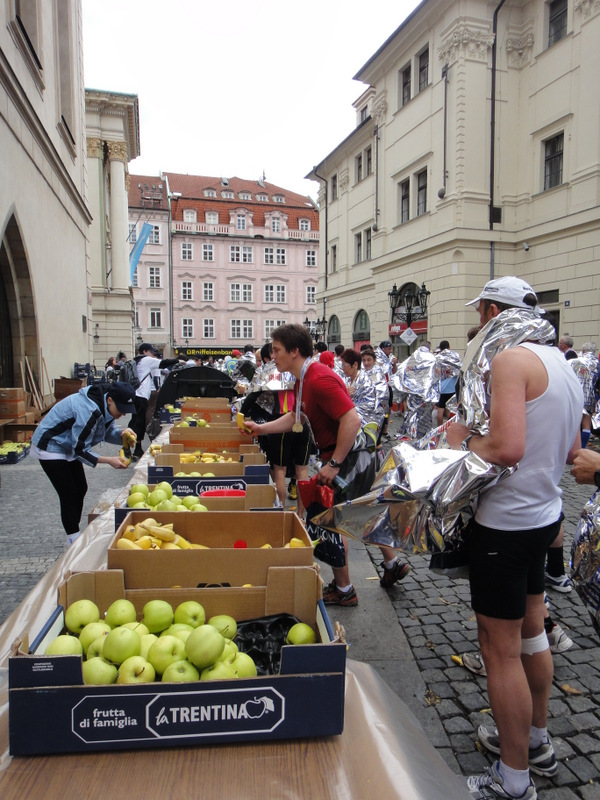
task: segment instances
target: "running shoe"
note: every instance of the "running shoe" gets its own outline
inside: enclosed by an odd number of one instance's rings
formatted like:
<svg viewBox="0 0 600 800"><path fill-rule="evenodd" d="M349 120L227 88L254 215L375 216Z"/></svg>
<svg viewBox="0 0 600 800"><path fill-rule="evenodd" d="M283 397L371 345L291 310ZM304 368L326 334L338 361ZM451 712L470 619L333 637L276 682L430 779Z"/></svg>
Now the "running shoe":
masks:
<svg viewBox="0 0 600 800"><path fill-rule="evenodd" d="M473 673L482 676L486 676L487 674L480 650L470 653L465 653L461 655L462 663L464 667Z"/></svg>
<svg viewBox="0 0 600 800"><path fill-rule="evenodd" d="M290 481L290 483L288 489L288 497L293 500L297 500L297 485L295 481Z"/></svg>
<svg viewBox="0 0 600 800"><path fill-rule="evenodd" d="M566 574L556 577L545 573L545 582L546 586L560 593L570 593L572 590L572 583L570 579Z"/></svg>
<svg viewBox="0 0 600 800"><path fill-rule="evenodd" d="M380 585L384 588L389 588L399 581L406 577L410 571L410 567L407 563L396 560L394 566L389 569L385 567L384 562L380 563L384 573L380 579Z"/></svg>
<svg viewBox="0 0 600 800"><path fill-rule="evenodd" d="M551 631L547 636L550 647L551 653L561 653L567 651L573 646L573 642L556 622Z"/></svg>
<svg viewBox="0 0 600 800"><path fill-rule="evenodd" d="M537 793L534 785L531 779L527 790L522 794L517 796L509 794L504 788L503 783L503 779L498 770L498 762L495 762L492 766L488 767L483 774L475 776L470 776L467 780L467 785L471 795L474 800L537 800Z"/></svg>
<svg viewBox="0 0 600 800"><path fill-rule="evenodd" d="M558 770L558 766L552 744L549 739L536 748L529 750L529 769L536 774L545 777L550 777L555 776ZM497 728L480 725L477 732L479 740L484 747L491 752L500 755L500 743Z"/></svg>
<svg viewBox="0 0 600 800"><path fill-rule="evenodd" d="M323 589L323 602L327 605L335 605L352 607L358 605L358 599L354 587L353 587L347 592L340 591L334 581L333 581Z"/></svg>

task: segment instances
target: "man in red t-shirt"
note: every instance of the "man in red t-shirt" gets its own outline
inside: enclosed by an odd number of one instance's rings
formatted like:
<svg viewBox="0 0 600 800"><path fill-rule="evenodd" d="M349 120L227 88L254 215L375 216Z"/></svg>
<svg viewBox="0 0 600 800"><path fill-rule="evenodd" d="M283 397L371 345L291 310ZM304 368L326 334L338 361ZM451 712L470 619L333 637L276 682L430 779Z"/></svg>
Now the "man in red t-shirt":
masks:
<svg viewBox="0 0 600 800"><path fill-rule="evenodd" d="M309 421L322 461L322 466L318 474L318 482L333 487L334 481L352 448L361 425L359 417L342 379L328 367L317 361L312 361L313 345L309 332L301 325L282 325L273 332L273 357L280 372L291 372L295 377L296 410L263 425L246 420L245 425L255 436L290 431L302 424L301 411ZM354 606L359 602L350 580L347 559L347 543L344 537L346 560L345 566L333 567L334 580L324 591L325 602ZM362 470L363 474L371 473L371 483L375 476L375 462L373 456L365 451L367 469ZM334 501L342 502L340 494ZM346 494L344 499L353 499Z"/></svg>

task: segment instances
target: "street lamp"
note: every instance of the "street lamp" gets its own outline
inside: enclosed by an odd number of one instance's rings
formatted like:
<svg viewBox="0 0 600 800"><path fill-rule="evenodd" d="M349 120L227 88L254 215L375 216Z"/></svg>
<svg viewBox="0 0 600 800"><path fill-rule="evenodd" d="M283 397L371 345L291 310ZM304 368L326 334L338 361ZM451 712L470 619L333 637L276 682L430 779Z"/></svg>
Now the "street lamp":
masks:
<svg viewBox="0 0 600 800"><path fill-rule="evenodd" d="M95 323L95 332L93 336L94 342L97 344L99 341L99 332L98 334L99 328L99 323Z"/></svg>
<svg viewBox="0 0 600 800"><path fill-rule="evenodd" d="M415 293L411 292L410 284L404 293L394 284L392 289L388 294L391 311L391 322L393 323L395 318L401 321L405 321L409 328L412 321L420 318L426 316L429 296L430 294L423 281L421 288Z"/></svg>
<svg viewBox="0 0 600 800"><path fill-rule="evenodd" d="M324 335L327 325L327 321L325 317L316 320L315 326L317 337L325 336Z"/></svg>

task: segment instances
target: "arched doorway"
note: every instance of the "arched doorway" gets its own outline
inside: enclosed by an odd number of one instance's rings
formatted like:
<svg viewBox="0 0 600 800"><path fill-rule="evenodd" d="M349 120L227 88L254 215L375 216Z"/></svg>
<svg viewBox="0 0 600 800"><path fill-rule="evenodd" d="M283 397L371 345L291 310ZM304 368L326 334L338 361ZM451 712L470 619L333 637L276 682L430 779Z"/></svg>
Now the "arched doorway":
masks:
<svg viewBox="0 0 600 800"><path fill-rule="evenodd" d="M355 316L353 324L353 346L355 350L360 350L360 346L363 344L370 344L370 321L368 313L364 309L360 309Z"/></svg>
<svg viewBox="0 0 600 800"><path fill-rule="evenodd" d="M27 355L32 370L39 376L37 336L34 301L30 273L20 229L14 213L10 218L2 236L0 251L0 386L21 386L23 381L20 370L24 367L24 360Z"/></svg>

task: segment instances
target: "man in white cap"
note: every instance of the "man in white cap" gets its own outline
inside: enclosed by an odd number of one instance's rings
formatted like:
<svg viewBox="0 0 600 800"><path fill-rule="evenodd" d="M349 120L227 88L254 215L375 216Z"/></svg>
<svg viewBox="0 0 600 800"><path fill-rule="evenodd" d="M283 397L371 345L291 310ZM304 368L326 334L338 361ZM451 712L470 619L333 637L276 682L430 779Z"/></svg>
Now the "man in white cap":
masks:
<svg viewBox="0 0 600 800"><path fill-rule="evenodd" d="M476 614L479 642L487 672L488 694L497 728L480 726L477 734L484 747L501 757L483 775L470 777L467 782L473 798L515 798L533 800L538 796L528 770L544 776L556 775L558 767L546 726L548 702L554 669L544 626L544 567L547 548L559 534L562 502L558 484L564 469L580 445L579 428L582 397L581 387L559 349L535 341L528 341L501 351L493 358L488 385L489 433L473 436L466 426L453 422L446 435L451 448L465 447L491 464L518 466L518 470L480 494L471 541L470 585L472 606ZM506 310L518 308L536 311L537 297L530 285L513 275L489 281L477 298L466 305L476 305L482 327ZM552 418L552 435L548 435L548 420Z"/></svg>

